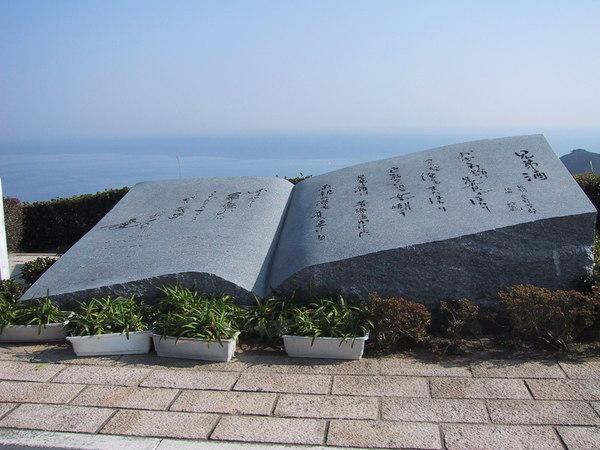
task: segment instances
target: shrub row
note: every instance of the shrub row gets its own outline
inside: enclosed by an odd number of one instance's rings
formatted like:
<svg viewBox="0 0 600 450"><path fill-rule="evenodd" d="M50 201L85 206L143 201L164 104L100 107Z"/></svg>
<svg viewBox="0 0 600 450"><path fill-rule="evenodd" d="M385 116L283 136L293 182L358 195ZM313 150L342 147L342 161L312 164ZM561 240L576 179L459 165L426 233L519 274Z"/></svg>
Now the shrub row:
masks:
<svg viewBox="0 0 600 450"><path fill-rule="evenodd" d="M581 188L587 196L597 210L600 211L600 175L592 172L584 174L575 175L575 179ZM596 223L596 228L600 230L600 215L598 215Z"/></svg>
<svg viewBox="0 0 600 450"><path fill-rule="evenodd" d="M86 233L128 192L129 188L121 188L90 194L31 203L22 204L23 214L23 232L20 246L23 251L33 251L62 250L71 246L76 242Z"/></svg>
<svg viewBox="0 0 600 450"><path fill-rule="evenodd" d="M254 307L244 307L237 305L231 296L208 298L192 290L176 285L164 287L157 305L151 306L136 302L134 298L94 299L82 305L70 315L71 332L76 335L98 334L152 329L159 334L172 336L215 340L235 338L240 332L272 342L286 334L317 337L324 336L350 339L370 334L372 347L381 352L393 352L416 346L424 346L434 350L457 349L465 339L480 339L490 331L483 324L488 319L474 303L466 299L442 301L433 315L437 323L432 325L432 312L423 305L403 297L385 298L373 293L365 303L349 304L342 298L319 298L307 304L298 304L275 298L258 300ZM569 351L573 342L600 339L600 289L596 288L588 295L575 291L550 290L530 285L516 285L499 292L497 297L502 308L494 319L505 324L504 335L513 344L564 351ZM43 314L56 314L57 308L50 307L47 299L29 306L16 306L18 288L6 285L0 293L0 322L5 326L25 317L40 323L49 323Z"/></svg>
<svg viewBox="0 0 600 450"><path fill-rule="evenodd" d="M17 251L20 247L23 230L23 210L22 205L19 200L15 198L5 197L3 201L5 223L5 227L8 249L10 252Z"/></svg>

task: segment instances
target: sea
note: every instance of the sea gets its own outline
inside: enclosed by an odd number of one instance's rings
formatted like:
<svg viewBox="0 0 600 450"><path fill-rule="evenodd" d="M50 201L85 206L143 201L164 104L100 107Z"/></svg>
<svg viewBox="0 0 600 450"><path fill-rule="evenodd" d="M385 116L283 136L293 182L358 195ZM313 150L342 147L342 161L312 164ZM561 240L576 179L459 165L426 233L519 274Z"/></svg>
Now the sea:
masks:
<svg viewBox="0 0 600 450"><path fill-rule="evenodd" d="M206 134L194 136L158 136L54 139L40 140L0 141L0 175L4 196L16 197L22 201L29 202L101 191L107 189L133 185L138 182L152 180L203 177L252 176L283 176L315 175L364 162L396 156L445 145L479 139L501 137L510 135L543 133L559 157L578 147L600 153L600 128L580 130L555 129L431 130L395 132L295 132Z"/></svg>

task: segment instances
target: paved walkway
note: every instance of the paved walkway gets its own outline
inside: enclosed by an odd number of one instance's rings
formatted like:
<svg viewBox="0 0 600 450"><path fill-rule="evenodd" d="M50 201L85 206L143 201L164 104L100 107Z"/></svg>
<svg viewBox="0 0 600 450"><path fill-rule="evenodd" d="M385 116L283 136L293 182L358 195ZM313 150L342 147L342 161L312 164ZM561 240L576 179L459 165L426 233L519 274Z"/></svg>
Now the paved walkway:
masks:
<svg viewBox="0 0 600 450"><path fill-rule="evenodd" d="M498 360L427 362L409 358L369 358L352 362L335 362L319 360L294 360L278 353L241 353L231 363L210 363L160 358L154 355L89 358L76 358L67 345L20 346L2 345L0 349L0 428L38 430L146 437L293 444L397 448L558 448L583 449L600 448L600 358L577 363L550 361L502 361Z"/></svg>

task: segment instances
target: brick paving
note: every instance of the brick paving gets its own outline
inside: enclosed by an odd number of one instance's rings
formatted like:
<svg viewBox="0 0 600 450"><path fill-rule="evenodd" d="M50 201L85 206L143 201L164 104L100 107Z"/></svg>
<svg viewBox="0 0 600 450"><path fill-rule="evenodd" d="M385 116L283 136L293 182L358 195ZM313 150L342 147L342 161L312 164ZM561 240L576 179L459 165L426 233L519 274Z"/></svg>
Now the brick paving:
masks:
<svg viewBox="0 0 600 450"><path fill-rule="evenodd" d="M587 449L600 448L600 358L573 362L550 360L483 360L451 359L435 362L406 357L372 358L348 362L291 359L279 353L241 353L230 363L203 362L158 358L154 354L76 359L67 345L1 345L0 350L0 429L11 430L37 430L96 434L99 441L113 435L149 438L169 444L167 439L201 440L373 448L550 448Z"/></svg>

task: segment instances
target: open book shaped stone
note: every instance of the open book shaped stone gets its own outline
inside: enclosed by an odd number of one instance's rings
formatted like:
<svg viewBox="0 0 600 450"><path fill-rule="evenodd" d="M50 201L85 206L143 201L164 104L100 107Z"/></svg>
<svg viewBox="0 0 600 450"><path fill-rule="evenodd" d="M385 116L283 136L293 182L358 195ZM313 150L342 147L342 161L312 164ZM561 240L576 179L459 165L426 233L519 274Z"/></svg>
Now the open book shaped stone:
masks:
<svg viewBox="0 0 600 450"><path fill-rule="evenodd" d="M134 294L140 297L155 297L161 284L179 282L209 295L232 294L244 303L277 291L285 295L303 296L340 293L352 297L365 298L371 291L386 295L404 295L432 305L442 299L466 297L480 302L494 297L498 289L514 284L529 283L552 288L569 288L575 279L592 269L596 210L540 134L464 143L358 165L313 177L294 186L285 179L245 177L147 182L136 185L96 226L59 259L23 296L25 300L49 295L64 305L96 296Z"/></svg>

